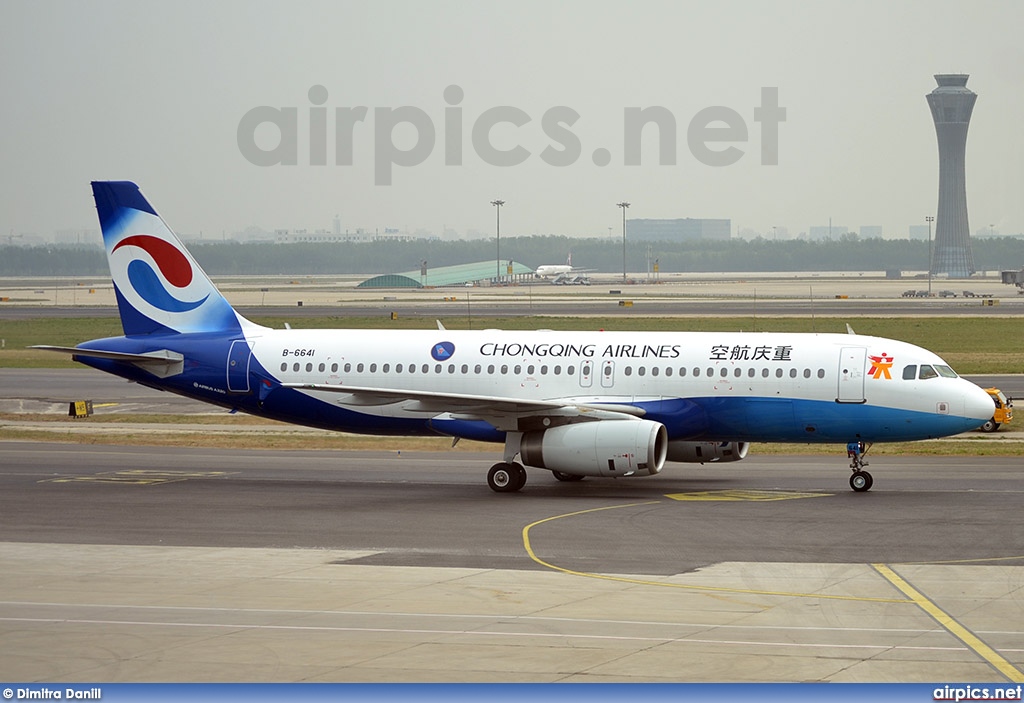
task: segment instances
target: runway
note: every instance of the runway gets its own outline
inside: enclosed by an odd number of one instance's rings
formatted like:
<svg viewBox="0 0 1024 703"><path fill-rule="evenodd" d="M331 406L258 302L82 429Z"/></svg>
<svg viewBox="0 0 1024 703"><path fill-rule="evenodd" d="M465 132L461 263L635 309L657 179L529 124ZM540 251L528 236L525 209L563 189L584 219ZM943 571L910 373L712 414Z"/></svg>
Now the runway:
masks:
<svg viewBox="0 0 1024 703"><path fill-rule="evenodd" d="M240 680L311 681L1012 681L1024 678L1020 611L1024 582L1018 459L880 457L872 466L877 485L866 495L848 491L844 457L752 457L736 465L670 467L659 477L562 484L538 470L520 495L492 494L482 476L494 456L456 450L451 453L215 450L4 442L0 480L0 678L37 681Z"/></svg>
<svg viewBox="0 0 1024 703"><path fill-rule="evenodd" d="M485 471L499 456L458 447L452 452L366 451L284 451L0 441L0 678L10 681L67 682L172 681L516 681L535 682L830 681L908 682L1024 680L1024 540L1019 457L879 457L870 460L876 486L866 495L849 491L845 456L758 456L728 465L671 465L658 477L564 484L537 470L520 494L496 495L486 487ZM65 414L69 400L93 399L98 415L198 414L224 411L85 369L2 369L0 373L0 414ZM1024 396L1024 376L988 376L972 380Z"/></svg>

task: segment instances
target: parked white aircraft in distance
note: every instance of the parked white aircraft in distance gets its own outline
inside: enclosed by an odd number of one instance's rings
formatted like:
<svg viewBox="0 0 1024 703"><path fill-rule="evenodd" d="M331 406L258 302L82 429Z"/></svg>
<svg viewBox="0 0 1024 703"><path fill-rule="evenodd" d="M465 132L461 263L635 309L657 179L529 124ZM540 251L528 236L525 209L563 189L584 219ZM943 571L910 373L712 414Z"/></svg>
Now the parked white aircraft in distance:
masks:
<svg viewBox="0 0 1024 703"><path fill-rule="evenodd" d="M558 276L573 273L583 273L591 270L589 269L580 269L572 267L571 256L570 252L564 265L541 265L535 271L535 277L542 278L548 278L554 276Z"/></svg>
<svg viewBox="0 0 1024 703"><path fill-rule="evenodd" d="M133 182L93 182L93 190L125 336L93 340L74 347L40 347L70 353L83 364L153 387L253 415L332 430L381 435L441 435L502 443L504 459L489 469L488 484L495 492L514 492L525 486L527 466L549 471L558 480L657 475L668 462L738 461L746 457L749 442L836 443L847 447L854 491L868 491L874 480L864 469L864 448L871 443L929 439L973 430L991 417L994 403L985 391L959 376L935 353L901 341L849 334L455 330L276 330L250 322L232 308Z"/></svg>

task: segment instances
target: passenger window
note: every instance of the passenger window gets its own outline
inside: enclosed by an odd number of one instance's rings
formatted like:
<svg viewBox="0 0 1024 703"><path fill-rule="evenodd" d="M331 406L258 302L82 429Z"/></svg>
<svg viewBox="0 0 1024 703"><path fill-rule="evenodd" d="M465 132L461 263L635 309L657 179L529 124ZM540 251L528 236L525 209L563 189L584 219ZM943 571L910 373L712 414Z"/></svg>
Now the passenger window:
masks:
<svg viewBox="0 0 1024 703"><path fill-rule="evenodd" d="M909 365L904 367L902 377L905 380L914 380L917 375L917 365Z"/></svg>
<svg viewBox="0 0 1024 703"><path fill-rule="evenodd" d="M313 364L311 363L307 363L305 369L307 372L311 372L313 369Z"/></svg>
<svg viewBox="0 0 1024 703"><path fill-rule="evenodd" d="M336 373L338 370L338 365L337 363L333 363L331 366L331 369L332 373Z"/></svg>
<svg viewBox="0 0 1024 703"><path fill-rule="evenodd" d="M346 373L350 373L352 367L351 363L346 363L344 367L344 372Z"/></svg>
<svg viewBox="0 0 1024 703"><path fill-rule="evenodd" d="M384 373L388 373L390 369L390 364L384 364L382 367L382 372Z"/></svg>
<svg viewBox="0 0 1024 703"><path fill-rule="evenodd" d="M762 369L762 377L764 378L768 378L770 374L770 370L766 367Z"/></svg>
<svg viewBox="0 0 1024 703"><path fill-rule="evenodd" d="M797 369L793 368L791 369L790 370L790 377L792 378L796 378L797 376Z"/></svg>
<svg viewBox="0 0 1024 703"><path fill-rule="evenodd" d="M294 363L293 367L293 371L297 373L300 369L300 364L298 363Z"/></svg>
<svg viewBox="0 0 1024 703"><path fill-rule="evenodd" d="M810 379L811 375L811 370L809 369L805 369L803 373L804 378Z"/></svg>
<svg viewBox="0 0 1024 703"><path fill-rule="evenodd" d="M624 369L624 375L627 376L631 376L632 374L632 367L628 366L627 365Z"/></svg>
<svg viewBox="0 0 1024 703"><path fill-rule="evenodd" d="M508 368L510 368L506 365L502 365L500 371L502 375L506 375L508 372Z"/></svg>
<svg viewBox="0 0 1024 703"><path fill-rule="evenodd" d="M488 365L487 370L487 374L489 375L493 375L495 371L495 366L493 365Z"/></svg>
<svg viewBox="0 0 1024 703"><path fill-rule="evenodd" d="M541 365L540 370L540 374L543 375L547 375L548 370L548 366L546 365Z"/></svg>
<svg viewBox="0 0 1024 703"><path fill-rule="evenodd" d="M318 371L320 372L324 372L326 368L325 364L324 363L320 363L318 367Z"/></svg>
<svg viewBox="0 0 1024 703"><path fill-rule="evenodd" d="M734 372L734 376L738 378L742 375L742 371L740 368L736 368Z"/></svg>
<svg viewBox="0 0 1024 703"><path fill-rule="evenodd" d="M784 373L782 368L777 368L776 371L776 377L778 378L782 378Z"/></svg>
<svg viewBox="0 0 1024 703"><path fill-rule="evenodd" d="M697 366L693 370L693 376L695 377L699 377L700 375L700 370Z"/></svg>
<svg viewBox="0 0 1024 703"><path fill-rule="evenodd" d="M673 376L673 371L672 367L667 367L665 370L665 375L669 377Z"/></svg>
<svg viewBox="0 0 1024 703"><path fill-rule="evenodd" d="M448 367L448 373L450 374L454 374L456 370L456 366L453 364L449 364Z"/></svg>
<svg viewBox="0 0 1024 703"><path fill-rule="evenodd" d="M919 375L919 379L924 380L932 378L938 377L938 374L932 366L928 365L921 365Z"/></svg>
<svg viewBox="0 0 1024 703"><path fill-rule="evenodd" d="M638 375L643 377L646 373L646 367L639 367L638 370Z"/></svg>
<svg viewBox="0 0 1024 703"><path fill-rule="evenodd" d="M819 369L817 373L818 378L821 379L825 378L825 370L823 369Z"/></svg>
<svg viewBox="0 0 1024 703"><path fill-rule="evenodd" d="M480 374L482 369L481 365L477 364L474 368L474 373L476 374Z"/></svg>
<svg viewBox="0 0 1024 703"><path fill-rule="evenodd" d="M283 372L287 371L287 364L286 362L281 364L281 371Z"/></svg>
<svg viewBox="0 0 1024 703"><path fill-rule="evenodd" d="M377 364L375 363L371 363L369 367L369 372L372 373L376 373L377 369Z"/></svg>
<svg viewBox="0 0 1024 703"><path fill-rule="evenodd" d="M659 374L659 368L657 367L652 367L652 376L658 376Z"/></svg>
<svg viewBox="0 0 1024 703"><path fill-rule="evenodd" d="M572 376L575 374L575 367L571 365L567 367L566 371L567 375ZM590 375L589 366L586 372L586 375Z"/></svg>

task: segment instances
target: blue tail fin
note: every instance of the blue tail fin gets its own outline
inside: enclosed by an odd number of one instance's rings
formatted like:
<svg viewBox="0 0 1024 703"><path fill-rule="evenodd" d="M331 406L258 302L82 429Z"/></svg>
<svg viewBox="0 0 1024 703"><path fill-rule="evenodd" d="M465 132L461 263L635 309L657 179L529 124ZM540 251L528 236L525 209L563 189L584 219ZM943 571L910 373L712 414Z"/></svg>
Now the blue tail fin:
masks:
<svg viewBox="0 0 1024 703"><path fill-rule="evenodd" d="M124 332L130 336L136 335L205 332L238 332L249 323L234 311L175 235L132 182L96 182L92 186Z"/></svg>

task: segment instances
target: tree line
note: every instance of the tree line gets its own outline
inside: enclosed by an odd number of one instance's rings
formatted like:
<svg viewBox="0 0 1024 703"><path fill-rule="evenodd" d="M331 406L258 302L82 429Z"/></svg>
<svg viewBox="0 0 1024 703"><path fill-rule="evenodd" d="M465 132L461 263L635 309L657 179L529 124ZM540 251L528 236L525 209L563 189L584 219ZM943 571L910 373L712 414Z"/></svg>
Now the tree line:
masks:
<svg viewBox="0 0 1024 703"><path fill-rule="evenodd" d="M912 240L858 239L855 235L829 241L773 240L769 239L678 242L626 242L625 265L629 273L644 272L657 261L660 274L708 272L809 272L826 271L925 270L928 262L928 242ZM423 261L431 268L491 260L497 255L494 239L460 241L429 240L291 244L220 242L192 243L189 250L210 275L298 275L375 274L418 271ZM563 264L570 252L574 266L612 274L623 270L623 248L621 238L581 239L557 236L502 237L500 244L501 260L513 260L533 268L546 264ZM57 246L18 247L0 246L0 276L108 276L108 267L103 250L97 247ZM972 239L972 251L978 272L1024 268L1024 238L1000 237Z"/></svg>

